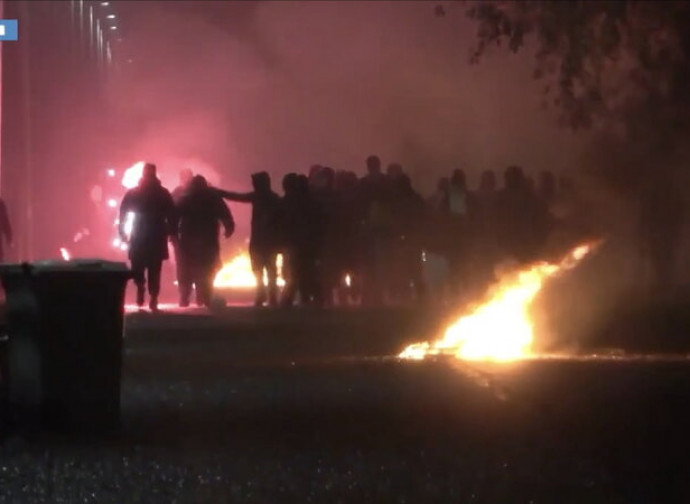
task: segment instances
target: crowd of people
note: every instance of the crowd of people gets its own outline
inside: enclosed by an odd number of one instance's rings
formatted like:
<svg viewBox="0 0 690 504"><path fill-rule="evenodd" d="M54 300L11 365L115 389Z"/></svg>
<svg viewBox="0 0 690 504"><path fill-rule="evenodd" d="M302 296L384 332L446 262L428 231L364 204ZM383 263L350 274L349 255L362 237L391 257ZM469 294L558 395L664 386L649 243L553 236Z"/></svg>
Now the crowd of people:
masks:
<svg viewBox="0 0 690 504"><path fill-rule="evenodd" d="M273 306L355 304L370 306L423 300L436 296L458 297L476 295L494 280L494 267L506 258L523 264L548 256L547 240L556 223L551 210L554 203L568 191L569 185L544 171L535 184L517 165L504 170L502 188L494 171L483 172L477 190L469 190L465 173L458 169L440 180L434 194L426 199L417 192L401 165L393 163L384 171L377 155L366 159L367 174L360 178L353 172L335 170L327 166L313 165L307 174L289 173L282 178L282 197L273 188L268 172L252 174L252 191L243 194L211 187L203 177L184 170L178 187L171 193L161 186L154 164L147 164L139 186L126 193L120 208L121 235L129 242L129 254L137 290L137 305L144 306L147 283L150 309L157 310L162 262L168 258L168 239L174 247L181 307L189 305L195 287L197 304L211 306L213 299L213 279L221 265L220 228L229 239L236 225L224 200L248 204L252 207L249 253L257 284L255 304ZM277 255L282 254L285 285L281 292L278 287ZM130 234L124 224L129 213L135 216Z"/></svg>

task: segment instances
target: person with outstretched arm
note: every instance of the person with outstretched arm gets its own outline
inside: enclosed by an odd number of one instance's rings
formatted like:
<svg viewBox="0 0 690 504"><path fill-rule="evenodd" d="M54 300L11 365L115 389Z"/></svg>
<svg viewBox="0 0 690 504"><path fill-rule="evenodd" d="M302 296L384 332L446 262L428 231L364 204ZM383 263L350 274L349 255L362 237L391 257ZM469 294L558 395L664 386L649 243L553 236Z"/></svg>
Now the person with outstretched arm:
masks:
<svg viewBox="0 0 690 504"><path fill-rule="evenodd" d="M270 177L267 172L260 172L252 175L253 192L239 193L217 189L218 193L226 200L252 204L251 235L249 249L253 273L256 279L257 287L255 306L262 306L268 302L269 306L277 306L278 302L277 277L277 258L280 242L278 224L281 198L272 190ZM268 280L268 295L264 283L264 271Z"/></svg>

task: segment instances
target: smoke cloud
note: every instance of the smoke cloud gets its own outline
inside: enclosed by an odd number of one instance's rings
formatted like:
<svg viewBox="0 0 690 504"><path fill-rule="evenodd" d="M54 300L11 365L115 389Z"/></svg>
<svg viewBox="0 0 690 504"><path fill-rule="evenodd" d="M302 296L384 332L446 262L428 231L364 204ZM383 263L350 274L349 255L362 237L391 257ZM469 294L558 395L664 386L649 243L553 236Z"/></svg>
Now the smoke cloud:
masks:
<svg viewBox="0 0 690 504"><path fill-rule="evenodd" d="M264 169L277 176L290 171L303 171L314 162L362 172L366 155L377 152L385 162L400 161L408 168L419 188L429 192L436 178L459 166L469 171L471 181L477 172L488 168L499 170L512 163L522 164L529 172L574 170L578 156L563 156L563 152L576 153L583 140L554 126L554 118L540 109L539 88L532 79L529 53L514 56L497 51L478 66L469 66L468 58L475 27L464 17L462 5L448 4L446 17L434 16L434 2L277 2L118 2L124 10L122 59L132 59L113 83L110 96L121 119L122 156L158 158L197 158L219 170L223 184L241 188L248 186L248 173Z"/></svg>

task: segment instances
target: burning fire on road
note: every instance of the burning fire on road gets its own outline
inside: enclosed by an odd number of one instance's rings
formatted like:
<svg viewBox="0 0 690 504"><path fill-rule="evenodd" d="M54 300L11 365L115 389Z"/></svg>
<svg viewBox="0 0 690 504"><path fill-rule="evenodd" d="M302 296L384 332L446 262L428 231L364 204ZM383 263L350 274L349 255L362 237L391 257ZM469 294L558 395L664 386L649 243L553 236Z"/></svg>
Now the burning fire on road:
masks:
<svg viewBox="0 0 690 504"><path fill-rule="evenodd" d="M228 289L250 289L256 287L256 280L252 270L250 257L248 252L242 252L229 261L225 263L215 277L214 282L214 287ZM278 287L284 287L285 283L282 272L283 270L283 256L279 254L276 261L278 276L277 283ZM268 286L268 278L264 272L263 281L264 285Z"/></svg>
<svg viewBox="0 0 690 504"><path fill-rule="evenodd" d="M547 280L575 267L598 246L598 243L589 243L574 248L558 263L536 263L506 276L490 289L486 301L473 308L447 328L443 337L436 341L411 344L398 356L403 359L422 360L429 356L448 355L465 360L507 362L527 358L533 355L534 325L529 311L532 303Z"/></svg>

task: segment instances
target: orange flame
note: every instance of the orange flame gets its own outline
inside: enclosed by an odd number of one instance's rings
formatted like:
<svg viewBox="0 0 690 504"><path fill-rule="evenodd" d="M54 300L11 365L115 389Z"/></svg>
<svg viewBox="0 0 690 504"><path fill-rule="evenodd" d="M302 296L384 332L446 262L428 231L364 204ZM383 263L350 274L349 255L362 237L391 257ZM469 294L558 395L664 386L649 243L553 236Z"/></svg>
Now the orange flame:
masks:
<svg viewBox="0 0 690 504"><path fill-rule="evenodd" d="M534 328L529 312L529 308L546 280L574 267L595 248L596 244L586 244L577 247L571 251L558 264L544 263L537 263L506 277L491 289L489 300L458 320L446 329L444 336L436 342L417 343L407 347L398 357L406 359L421 360L430 355L452 355L460 359L471 360L506 362L532 356L532 345L534 341Z"/></svg>
<svg viewBox="0 0 690 504"><path fill-rule="evenodd" d="M257 286L255 277L252 270L250 258L248 252L242 252L223 265L221 269L217 274L214 280L214 287L219 288L246 289L254 288ZM278 275L277 284L280 288L285 286L285 282L282 275L283 257L280 253L277 258L277 263ZM267 287L269 281L265 273L263 281Z"/></svg>

